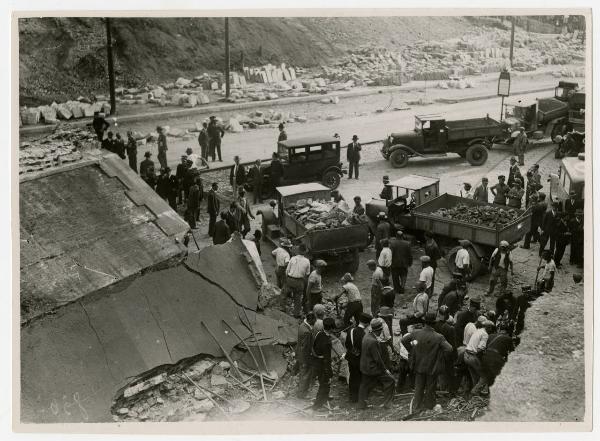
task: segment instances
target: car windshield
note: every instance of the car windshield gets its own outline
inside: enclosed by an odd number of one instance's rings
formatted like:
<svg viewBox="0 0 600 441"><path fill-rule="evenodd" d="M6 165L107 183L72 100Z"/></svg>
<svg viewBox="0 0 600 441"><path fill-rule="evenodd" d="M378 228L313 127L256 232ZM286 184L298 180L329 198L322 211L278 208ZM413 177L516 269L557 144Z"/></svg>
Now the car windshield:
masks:
<svg viewBox="0 0 600 441"><path fill-rule="evenodd" d="M415 126L414 131L418 133L420 133L422 129L423 124L421 120L417 118L415 118Z"/></svg>

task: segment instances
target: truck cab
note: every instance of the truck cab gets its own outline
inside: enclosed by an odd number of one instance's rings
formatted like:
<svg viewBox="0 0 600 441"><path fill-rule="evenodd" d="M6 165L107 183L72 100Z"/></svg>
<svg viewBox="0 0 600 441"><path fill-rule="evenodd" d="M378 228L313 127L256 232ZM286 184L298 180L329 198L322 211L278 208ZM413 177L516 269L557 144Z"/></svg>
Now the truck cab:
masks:
<svg viewBox="0 0 600 441"><path fill-rule="evenodd" d="M558 85L555 89L555 93L554 98L560 101L567 102L573 93L579 89L579 85L575 82L559 81Z"/></svg>
<svg viewBox="0 0 600 441"><path fill-rule="evenodd" d="M446 119L438 115L421 115L419 116L415 116L415 126L414 131L418 134L422 141L421 145L423 153L446 153L447 145L447 138Z"/></svg>
<svg viewBox="0 0 600 441"><path fill-rule="evenodd" d="M552 202L559 202L562 204L568 198L571 191L575 191L577 200L583 200L585 195L585 154L581 153L576 157L569 157L563 158L557 174L550 174L549 180L550 182L550 193L549 197Z"/></svg>

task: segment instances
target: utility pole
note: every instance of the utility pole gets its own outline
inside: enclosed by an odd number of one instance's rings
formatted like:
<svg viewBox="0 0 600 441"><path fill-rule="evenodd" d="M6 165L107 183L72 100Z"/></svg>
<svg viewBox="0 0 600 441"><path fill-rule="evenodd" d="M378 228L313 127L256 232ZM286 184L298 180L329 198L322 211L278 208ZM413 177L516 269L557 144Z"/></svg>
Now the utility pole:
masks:
<svg viewBox="0 0 600 441"><path fill-rule="evenodd" d="M107 47L108 69L109 80L110 102L111 107L110 114L113 115L116 113L115 85L114 70L113 58L112 47L112 38L111 33L110 18L105 18L106 28Z"/></svg>
<svg viewBox="0 0 600 441"><path fill-rule="evenodd" d="M229 98L230 94L230 59L229 36L229 21L228 17L225 17L225 71L226 93L226 97Z"/></svg>
<svg viewBox="0 0 600 441"><path fill-rule="evenodd" d="M514 44L515 24L515 18L513 15L511 18L511 31L510 52L509 58L510 62L510 66L512 69L513 65L513 60Z"/></svg>

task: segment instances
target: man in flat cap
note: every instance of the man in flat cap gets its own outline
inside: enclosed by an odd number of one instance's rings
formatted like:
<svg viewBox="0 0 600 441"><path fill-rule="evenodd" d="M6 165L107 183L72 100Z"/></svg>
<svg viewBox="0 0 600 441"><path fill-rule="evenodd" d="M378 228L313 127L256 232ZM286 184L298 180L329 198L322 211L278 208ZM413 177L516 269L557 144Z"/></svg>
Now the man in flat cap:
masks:
<svg viewBox="0 0 600 441"><path fill-rule="evenodd" d="M520 179L522 183L523 182L523 178L516 160L513 156L512 158L511 156L510 161L509 175L508 177L507 184L509 188L512 188L513 184L514 183L516 179Z"/></svg>
<svg viewBox="0 0 600 441"><path fill-rule="evenodd" d="M431 297L433 294L433 286L434 270L431 264L431 260L429 256L425 255L420 257L420 260L422 265L422 269L419 276L419 281L425 283L425 291L431 299Z"/></svg>
<svg viewBox="0 0 600 441"><path fill-rule="evenodd" d="M525 127L519 127L519 132L515 139L513 144L514 150L514 155L518 157L519 166L524 166L524 156L526 148L528 141L527 135L525 132Z"/></svg>
<svg viewBox="0 0 600 441"><path fill-rule="evenodd" d="M510 188L505 182L505 175L498 175L498 183L491 187L490 190L494 198L493 203L499 205L506 205L507 194Z"/></svg>
<svg viewBox="0 0 600 441"><path fill-rule="evenodd" d="M383 183L383 188L381 192L380 193L380 198L384 199L388 201L393 199L393 195L392 188L389 184L390 181L389 176L385 175L382 179Z"/></svg>
<svg viewBox="0 0 600 441"><path fill-rule="evenodd" d="M314 263L315 268L310 274L308 278L306 290L306 294L305 311L312 311L315 305L322 303L322 271L328 265L325 261L318 258Z"/></svg>

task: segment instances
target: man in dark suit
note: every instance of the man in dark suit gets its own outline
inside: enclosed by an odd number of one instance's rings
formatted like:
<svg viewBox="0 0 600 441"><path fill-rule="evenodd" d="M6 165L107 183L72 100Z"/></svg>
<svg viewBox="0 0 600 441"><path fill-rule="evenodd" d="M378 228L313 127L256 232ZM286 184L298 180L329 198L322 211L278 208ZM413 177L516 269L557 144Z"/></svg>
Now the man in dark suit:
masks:
<svg viewBox="0 0 600 441"><path fill-rule="evenodd" d="M404 293L404 289L408 272L408 268L412 265L412 256L409 242L403 239L403 232L399 229L396 233L396 238L392 238L390 241L390 248L392 252L392 259L391 272L393 284L395 291L400 294Z"/></svg>
<svg viewBox="0 0 600 441"><path fill-rule="evenodd" d="M331 360L332 343L331 339L336 328L335 319L328 317L323 320L323 330L316 333L313 341L311 353L311 377L318 380L319 386L315 400L312 406L313 410L317 410L324 406L328 401L330 389L330 380L333 375Z"/></svg>
<svg viewBox="0 0 600 441"><path fill-rule="evenodd" d="M345 342L346 352L345 358L348 362L349 370L349 400L352 404L358 402L358 398L361 379L360 362L362 345L362 341L366 331L365 331L372 319L372 317L366 313L362 313L359 318L359 324L348 331Z"/></svg>
<svg viewBox="0 0 600 441"><path fill-rule="evenodd" d="M573 219L575 215L576 210L583 209L582 201L576 201L576 192L571 191L569 195L569 199L565 200L564 205L564 211L567 215L569 221Z"/></svg>
<svg viewBox="0 0 600 441"><path fill-rule="evenodd" d="M314 380L310 375L311 367L310 363L314 332L313 328L316 321L316 317L314 312L309 312L301 324L299 324L297 341L295 353L299 376L297 390L297 398L304 399Z"/></svg>
<svg viewBox="0 0 600 441"><path fill-rule="evenodd" d="M523 182L524 182L522 175L519 168L517 164L517 160L513 157L511 157L510 162L510 166L508 179L507 184L509 188L513 188L512 187L516 179L520 179L522 183Z"/></svg>
<svg viewBox="0 0 600 441"><path fill-rule="evenodd" d="M540 240L539 228L541 227L547 208L547 204L545 200L545 194L541 192L537 194L537 198L532 195L530 201L532 205L531 218L531 230L525 234L524 244L521 247L529 250L531 241L536 242Z"/></svg>
<svg viewBox="0 0 600 441"><path fill-rule="evenodd" d="M424 409L432 409L435 405L435 393L438 375L443 374L444 370L442 369L444 365L443 358L450 357L452 351L452 347L441 334L435 331L433 327L436 321L436 313L427 313L424 320L425 326L421 329L417 330L405 335L402 339L402 343L410 354L409 361L410 359L411 369L415 376L415 390L413 400L413 412L417 412Z"/></svg>
<svg viewBox="0 0 600 441"><path fill-rule="evenodd" d="M238 187L243 187L243 185L246 181L246 173L244 165L240 164L240 157L236 155L234 158L234 165L231 167L230 172L229 182L232 187L234 198L238 196Z"/></svg>
<svg viewBox="0 0 600 441"><path fill-rule="evenodd" d="M384 342L379 342L378 337L382 334L384 321L380 318L376 318L371 321L371 332L365 334L362 341L360 360L361 382L359 390L358 410L367 408L367 399L371 390L379 384L382 388L384 399L383 408L390 408L393 397L395 381L389 369L389 355Z"/></svg>
<svg viewBox="0 0 600 441"><path fill-rule="evenodd" d="M213 244L218 245L226 243L231 237L231 233L226 221L227 215L223 212L219 214L221 219L214 224L213 235Z"/></svg>
<svg viewBox="0 0 600 441"><path fill-rule="evenodd" d="M218 185L215 181L211 184L211 188L208 193L207 204L207 211L209 215L209 225L208 232L209 236L213 236L215 229L215 224L217 216L220 211L220 201L217 196Z"/></svg>
<svg viewBox="0 0 600 441"><path fill-rule="evenodd" d="M359 166L361 146L358 140L358 136L353 134L352 142L348 144L347 149L347 159L349 164L349 168L348 179L352 178L354 172L356 179L359 179Z"/></svg>
<svg viewBox="0 0 600 441"><path fill-rule="evenodd" d="M570 263L575 264L579 266L583 266L584 250L584 231L583 210L577 209L575 214L569 225L571 236Z"/></svg>
<svg viewBox="0 0 600 441"><path fill-rule="evenodd" d="M540 238L539 256L541 257L548 241L550 239L549 249L552 256L554 253L556 242L556 228L558 220L558 209L561 203L557 202L552 203L552 208L545 213L543 218L541 227L542 229L542 234Z"/></svg>
<svg viewBox="0 0 600 441"><path fill-rule="evenodd" d="M281 161L277 152L272 153L272 159L269 170L270 180L273 188L280 186L281 180L283 176L284 172L283 165Z"/></svg>

